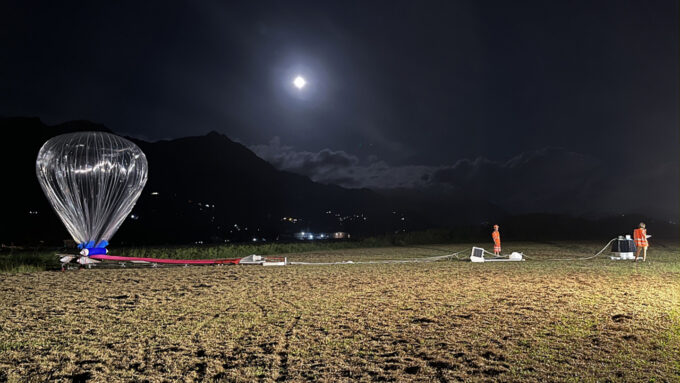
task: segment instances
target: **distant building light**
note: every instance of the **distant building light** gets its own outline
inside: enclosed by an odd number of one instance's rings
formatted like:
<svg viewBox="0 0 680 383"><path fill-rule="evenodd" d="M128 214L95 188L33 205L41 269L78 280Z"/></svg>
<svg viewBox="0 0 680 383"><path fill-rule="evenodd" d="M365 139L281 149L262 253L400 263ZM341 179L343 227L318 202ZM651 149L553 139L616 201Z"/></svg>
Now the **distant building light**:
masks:
<svg viewBox="0 0 680 383"><path fill-rule="evenodd" d="M154 192L156 191L149 193L154 196L160 195L159 194L159 192Z"/></svg>
<svg viewBox="0 0 680 383"><path fill-rule="evenodd" d="M257 238L253 237L252 240L253 242L257 242Z"/></svg>

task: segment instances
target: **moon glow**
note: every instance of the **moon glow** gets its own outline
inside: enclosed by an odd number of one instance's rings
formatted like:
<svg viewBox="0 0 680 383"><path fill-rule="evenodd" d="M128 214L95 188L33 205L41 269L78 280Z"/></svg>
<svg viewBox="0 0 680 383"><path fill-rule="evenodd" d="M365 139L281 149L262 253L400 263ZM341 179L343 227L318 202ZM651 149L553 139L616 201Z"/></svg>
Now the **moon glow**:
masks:
<svg viewBox="0 0 680 383"><path fill-rule="evenodd" d="M298 75L293 81L293 85L298 89L300 89L304 88L307 83L307 82L303 77Z"/></svg>

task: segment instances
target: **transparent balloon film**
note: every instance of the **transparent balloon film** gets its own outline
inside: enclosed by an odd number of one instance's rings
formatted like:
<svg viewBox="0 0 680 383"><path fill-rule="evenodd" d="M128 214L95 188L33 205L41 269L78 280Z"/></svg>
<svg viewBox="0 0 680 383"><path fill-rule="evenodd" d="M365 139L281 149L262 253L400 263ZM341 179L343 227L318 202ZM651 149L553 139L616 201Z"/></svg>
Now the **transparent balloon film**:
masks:
<svg viewBox="0 0 680 383"><path fill-rule="evenodd" d="M112 134L101 132L81 132L61 135L48 140L40 149L36 163L36 171L39 182L49 201L73 238L79 244L100 244L103 240L105 246L118 229L126 217L131 212L147 181L148 169L146 157L139 147L130 141Z"/></svg>

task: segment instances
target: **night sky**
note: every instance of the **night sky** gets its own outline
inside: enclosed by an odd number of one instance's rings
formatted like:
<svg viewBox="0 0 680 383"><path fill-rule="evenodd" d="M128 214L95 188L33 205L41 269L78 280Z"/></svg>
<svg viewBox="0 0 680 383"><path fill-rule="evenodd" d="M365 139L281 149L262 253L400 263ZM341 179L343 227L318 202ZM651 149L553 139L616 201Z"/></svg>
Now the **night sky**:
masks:
<svg viewBox="0 0 680 383"><path fill-rule="evenodd" d="M659 199L658 209L678 214L679 152L678 1L521 2L493 1L416 2L412 1L306 2L271 1L203 2L131 2L123 4L84 3L70 6L24 2L0 5L2 54L0 58L0 116L37 116L50 124L82 118L100 123L119 133L152 141L218 131L247 146L278 167L310 176L314 180L351 187L394 188L428 188L438 185L484 184L497 191L504 186L491 175L501 174L530 183L548 183L559 189L563 179L590 180L573 188L609 188L597 198L615 203L637 196ZM301 91L292 86L294 76L303 75L309 83ZM626 179L627 186L612 185L622 177Z"/></svg>

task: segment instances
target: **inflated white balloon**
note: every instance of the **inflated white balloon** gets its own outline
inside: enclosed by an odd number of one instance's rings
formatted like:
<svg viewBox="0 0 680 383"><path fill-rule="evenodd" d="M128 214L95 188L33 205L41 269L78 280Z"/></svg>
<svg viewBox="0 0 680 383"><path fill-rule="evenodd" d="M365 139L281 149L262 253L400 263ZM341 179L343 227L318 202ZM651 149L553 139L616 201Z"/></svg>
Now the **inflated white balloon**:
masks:
<svg viewBox="0 0 680 383"><path fill-rule="evenodd" d="M36 171L39 182L49 201L75 241L84 247L105 247L134 206L146 183L148 175L148 166L146 157L139 147L127 139L104 132L79 132L56 136L47 141L40 150L36 162Z"/></svg>

